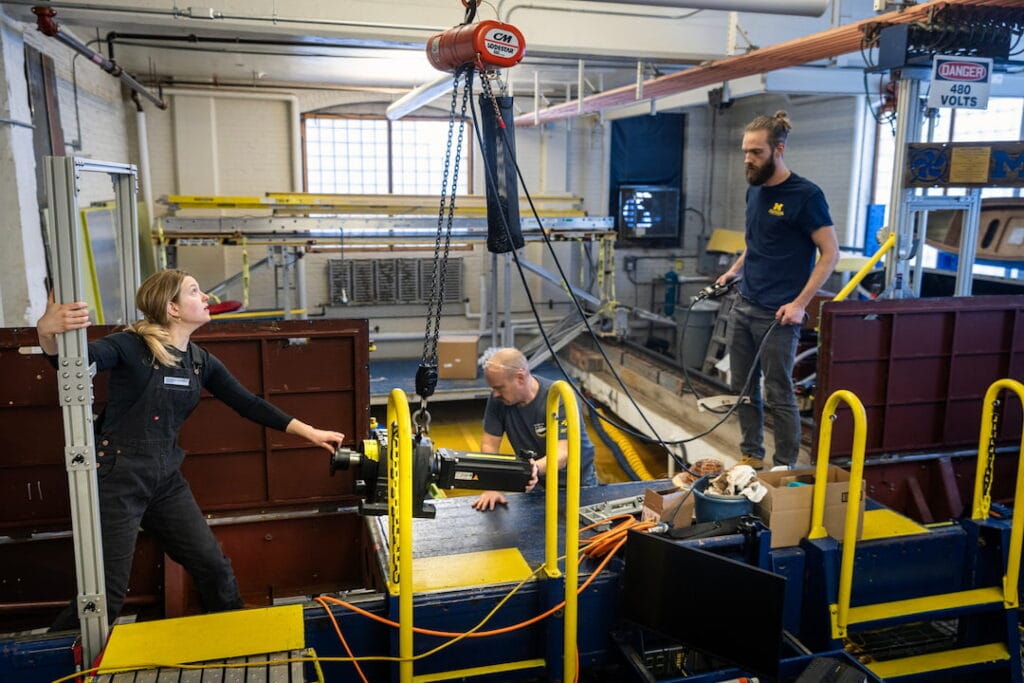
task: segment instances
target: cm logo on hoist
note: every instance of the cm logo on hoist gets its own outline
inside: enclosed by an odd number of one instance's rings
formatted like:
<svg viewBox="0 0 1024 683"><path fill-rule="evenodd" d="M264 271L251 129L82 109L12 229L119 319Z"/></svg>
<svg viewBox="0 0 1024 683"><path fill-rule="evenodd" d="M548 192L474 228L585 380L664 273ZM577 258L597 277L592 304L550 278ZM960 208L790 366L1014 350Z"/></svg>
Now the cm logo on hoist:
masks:
<svg viewBox="0 0 1024 683"><path fill-rule="evenodd" d="M472 63L486 69L511 67L519 63L525 54L525 40L521 32L514 26L493 20L487 20L477 23L463 24L433 36L427 41L426 52L428 59L434 68L443 71L455 71L464 65Z"/></svg>

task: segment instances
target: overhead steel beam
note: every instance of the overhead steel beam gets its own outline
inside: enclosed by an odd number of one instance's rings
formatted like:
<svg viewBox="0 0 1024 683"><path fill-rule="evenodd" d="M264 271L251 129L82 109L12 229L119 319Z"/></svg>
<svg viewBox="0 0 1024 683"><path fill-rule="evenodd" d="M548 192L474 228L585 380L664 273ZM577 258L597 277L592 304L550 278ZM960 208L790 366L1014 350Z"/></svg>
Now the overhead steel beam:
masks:
<svg viewBox="0 0 1024 683"><path fill-rule="evenodd" d="M874 23L895 24L913 23L926 20L931 12L948 5L1011 7L1019 3L1014 0L933 0L907 9L885 14L750 52L746 54L716 60L706 65L680 71L642 82L643 99L655 99L743 77L800 65L860 50L863 28ZM530 126L602 111L610 108L634 104L637 100L638 85L631 84L583 98L582 102L571 101L535 112L527 113L513 119L516 126Z"/></svg>

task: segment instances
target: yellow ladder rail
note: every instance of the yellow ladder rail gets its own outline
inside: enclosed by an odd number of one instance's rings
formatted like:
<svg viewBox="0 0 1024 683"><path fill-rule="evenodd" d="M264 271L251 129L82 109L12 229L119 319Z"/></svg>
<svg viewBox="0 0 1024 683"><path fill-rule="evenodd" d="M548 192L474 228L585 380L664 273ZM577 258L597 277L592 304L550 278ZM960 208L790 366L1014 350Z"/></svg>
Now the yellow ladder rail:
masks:
<svg viewBox="0 0 1024 683"><path fill-rule="evenodd" d="M989 449L990 442L995 438L992 419L1001 393L1005 390L1014 392L1024 406L1024 384L1013 379L1003 378L991 384L985 395L982 414L972 512L972 520L981 521L988 519L991 501L991 476L986 476L986 472L991 472L994 465L994 452ZM1024 511L1015 510L1012 519L1007 565L1003 580L1003 596L1005 607L1009 609L1018 607L1018 589L1022 547L1024 543ZM1018 503L1024 501L1024 468L1018 464L1014 500ZM1024 429L1022 429L1019 453L1024 453Z"/></svg>
<svg viewBox="0 0 1024 683"><path fill-rule="evenodd" d="M564 408L568 451L566 497L563 662L563 681L575 681L577 664L578 580L580 473L581 430L580 413L574 392L565 380L553 382L547 394L546 451L552 459L546 472L545 571L549 579L562 576L558 566L558 479L559 403ZM389 526L389 562L387 582L390 594L399 597L399 683L412 683L419 680L445 680L466 675L464 671L435 674L427 678L414 677L413 570L413 505L412 494L413 472L411 416L407 396L403 390L395 388L389 394L387 412L389 478L388 491ZM538 659L474 668L474 675L538 667Z"/></svg>
<svg viewBox="0 0 1024 683"><path fill-rule="evenodd" d="M813 539L823 538L828 535L824 525L824 514L827 476L833 424L837 417L836 411L840 402L845 402L852 412L854 421L853 444L851 456L851 478L844 525L844 538L841 558L837 605L832 605L832 638L837 639L845 638L849 615L858 522L858 515L863 488L863 474L866 438L866 414L863 404L856 395L847 390L837 390L828 399L822 412L814 493L813 498L811 528L808 538Z"/></svg>

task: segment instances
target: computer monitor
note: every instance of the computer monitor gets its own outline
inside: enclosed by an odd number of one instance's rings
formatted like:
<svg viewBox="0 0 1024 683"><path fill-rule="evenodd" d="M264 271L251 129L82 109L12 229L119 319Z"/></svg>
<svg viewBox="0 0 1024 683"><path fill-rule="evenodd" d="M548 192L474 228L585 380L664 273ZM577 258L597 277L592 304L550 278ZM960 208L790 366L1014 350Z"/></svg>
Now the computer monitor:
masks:
<svg viewBox="0 0 1024 683"><path fill-rule="evenodd" d="M643 243L647 246L675 246L679 244L681 224L680 213L680 193L679 188L668 186L646 185L623 185L618 188L619 196L617 222L618 239L629 242Z"/></svg>
<svg viewBox="0 0 1024 683"><path fill-rule="evenodd" d="M695 649L725 660L750 673L773 680L778 680L783 637L785 577L663 537L631 531L628 536L625 562L624 591L622 596L623 616L630 621Z"/></svg>

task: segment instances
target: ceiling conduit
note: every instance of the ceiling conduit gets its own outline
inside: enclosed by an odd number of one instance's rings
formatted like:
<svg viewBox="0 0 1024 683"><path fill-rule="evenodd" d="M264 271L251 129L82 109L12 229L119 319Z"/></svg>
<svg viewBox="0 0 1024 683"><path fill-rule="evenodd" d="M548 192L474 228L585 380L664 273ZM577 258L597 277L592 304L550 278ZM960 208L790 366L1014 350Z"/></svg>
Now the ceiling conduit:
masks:
<svg viewBox="0 0 1024 683"><path fill-rule="evenodd" d="M817 17L822 15L828 6L830 0L591 0L598 2L612 2L620 4L699 9L790 15L809 16Z"/></svg>
<svg viewBox="0 0 1024 683"><path fill-rule="evenodd" d="M31 11L37 16L37 29L47 36L52 37L81 54L113 76L119 78L122 83L131 90L147 99L164 111L168 105L158 96L150 92L112 60L93 50L73 36L63 30L55 20L56 12L49 6L34 6Z"/></svg>
<svg viewBox="0 0 1024 683"><path fill-rule="evenodd" d="M736 56L716 60L708 64L607 91L516 117L513 122L518 126L530 126L599 112L611 108L633 104L640 100L664 97L739 78L796 66L860 50L863 28L872 24L900 24L924 21L934 11L949 5L1003 7L1017 7L1020 0L933 0L901 11L892 12ZM643 97L636 97L641 84Z"/></svg>

